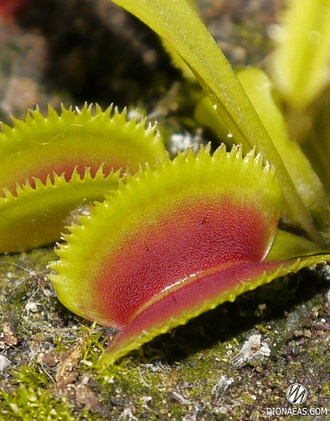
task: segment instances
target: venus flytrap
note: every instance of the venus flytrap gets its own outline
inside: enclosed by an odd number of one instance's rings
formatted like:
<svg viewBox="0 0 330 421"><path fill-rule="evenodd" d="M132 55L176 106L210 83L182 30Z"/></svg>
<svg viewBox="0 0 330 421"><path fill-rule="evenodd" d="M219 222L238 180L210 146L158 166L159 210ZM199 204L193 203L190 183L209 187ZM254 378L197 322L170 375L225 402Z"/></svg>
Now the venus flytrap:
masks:
<svg viewBox="0 0 330 421"><path fill-rule="evenodd" d="M98 107L94 108L85 106L82 110L67 110L63 107L61 116L49 107L47 118L43 117L39 110L29 111L25 121L14 120L14 128L2 125L3 131L0 135L0 220L0 253L17 252L31 249L58 241L66 225L70 223L71 215L78 208L87 208L94 200L103 201L106 193L118 187L119 178L124 175L132 174L148 162L149 166L162 161L165 155L165 150L158 132L152 126L146 127L146 121L127 120L126 111L120 113L110 107L104 112Z"/></svg>
<svg viewBox="0 0 330 421"><path fill-rule="evenodd" d="M170 160L156 129L126 118L126 114L98 109L64 110L60 117L51 108L46 119L37 111L31 111L25 122L15 121L14 130L5 126L0 141L3 165L0 170L2 222L0 226L1 251L7 252L23 250L58 240L62 230L65 242L55 250L60 259L53 263L51 279L61 302L75 314L121 331L102 356L102 363L109 364L155 337L226 301L233 301L238 295L299 269L330 260L328 236L328 194L298 145L290 140L288 124L272 94L276 87L265 73L256 69L246 69L237 76L201 21L193 0L114 0L150 26L165 40L179 67L189 66L211 100L203 100L196 108L196 118L220 133L231 133L231 151L222 144L212 155L209 147L200 149L196 155L191 148ZM70 213L86 203L90 206L88 214L78 216L70 226L66 226ZM277 228L280 218L291 228L300 229L301 236ZM327 61L314 54L317 69ZM317 96L321 85L310 83L317 91L310 98ZM321 7L319 0L309 7ZM298 37L298 44L305 41Z"/></svg>
<svg viewBox="0 0 330 421"><path fill-rule="evenodd" d="M56 252L62 260L52 265L57 274L51 278L61 302L75 313L121 331L105 352L103 362L108 364L156 336L226 301L233 301L237 295L305 266L326 261L330 256L320 256L316 244L277 229L281 206L281 192L272 167L263 166L261 156L251 151L243 160L241 148L234 147L229 153L221 146L211 157L209 151L202 148L196 157L191 149L171 160L167 159L154 171L148 170L138 173L106 199L91 210L91 216L79 217L79 224L70 226L70 234L65 236L67 243Z"/></svg>

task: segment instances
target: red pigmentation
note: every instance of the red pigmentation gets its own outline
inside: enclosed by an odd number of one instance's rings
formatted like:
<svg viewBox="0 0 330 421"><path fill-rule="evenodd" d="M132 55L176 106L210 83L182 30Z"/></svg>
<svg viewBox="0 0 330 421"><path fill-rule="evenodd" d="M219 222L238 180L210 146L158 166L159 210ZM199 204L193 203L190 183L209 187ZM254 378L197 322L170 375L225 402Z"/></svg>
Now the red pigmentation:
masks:
<svg viewBox="0 0 330 421"><path fill-rule="evenodd" d="M90 169L90 173L93 179L101 166L102 166L102 171L105 176L109 175L111 171L116 171L122 167L122 165L108 163L104 164L101 159L92 161L92 159L88 162L84 163L80 160L69 162L65 162L57 164L50 163L49 165L45 165L37 170L36 174L32 176L29 176L28 172L22 174L19 180L16 181L15 185L8 186L9 190L16 196L16 182L22 187L28 181L32 188L36 187L35 179L39 180L45 185L48 177L54 184L54 172L59 176L63 174L66 181L70 181L75 170L79 174L81 179L83 179L87 168Z"/></svg>
<svg viewBox="0 0 330 421"><path fill-rule="evenodd" d="M239 294L268 280L268 272L275 277L284 262L264 262L275 237L281 204L281 191L271 168L262 166L260 156L255 156L253 151L243 159L239 147L227 153L224 147L220 147L211 157L209 150L201 149L196 157L191 149L172 160L167 159L155 170L146 170L131 178L101 204L94 206L90 215L79 220L80 224L71 226L71 234L66 237L67 244L57 252L62 261L54 266L57 274L52 279L61 302L80 315L121 331L104 354L104 361L111 362L159 334L179 325L227 300L232 300Z"/></svg>
<svg viewBox="0 0 330 421"><path fill-rule="evenodd" d="M118 249L115 255L111 255L104 261L96 279L97 295L101 296L99 312L118 328L123 328L130 320L136 311L153 297L191 275L221 265L233 262L249 261L258 262L264 257L268 242L268 229L259 211L255 205L240 207L228 198L224 198L221 202L204 201L200 203L185 203L174 213L169 216L160 214L158 224L145 227L141 224L140 232L132 233L127 243ZM257 231L254 226L259 226Z"/></svg>
<svg viewBox="0 0 330 421"><path fill-rule="evenodd" d="M10 16L15 15L24 4L25 2L26 4L28 0L0 0L0 15L6 16Z"/></svg>
<svg viewBox="0 0 330 421"><path fill-rule="evenodd" d="M136 315L111 343L107 349L107 353L116 352L130 343L132 339L140 336L142 332L148 332L153 333L152 330L160 332L171 320L179 320L185 317L188 318L192 317L203 312L208 303L215 303L207 308L212 308L224 301L229 300L239 294L239 289L243 288L247 291L249 283L268 272L275 272L279 267L283 265L283 262L233 262L235 263L220 266L198 274L190 279L186 280L171 293L160 296L158 300L152 302ZM286 265L293 264L289 260Z"/></svg>

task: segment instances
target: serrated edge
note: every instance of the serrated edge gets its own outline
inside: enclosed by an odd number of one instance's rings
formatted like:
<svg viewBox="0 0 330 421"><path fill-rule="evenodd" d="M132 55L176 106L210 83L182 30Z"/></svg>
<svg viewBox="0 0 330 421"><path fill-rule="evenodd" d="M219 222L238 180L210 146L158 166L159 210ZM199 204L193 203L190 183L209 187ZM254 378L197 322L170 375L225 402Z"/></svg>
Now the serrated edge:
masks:
<svg viewBox="0 0 330 421"><path fill-rule="evenodd" d="M71 179L68 181L65 180L65 174L58 175L54 170L52 177L48 173L46 183L43 183L40 179L32 177L36 185L32 187L28 180L23 186L17 184L16 196L7 188L3 188L4 197L0 197L0 208L8 204L16 202L20 202L20 199L27 197L30 195L37 195L41 193L46 192L50 189L60 189L69 187L71 188L73 184L83 184L92 181L109 181L110 178L118 179L118 183L121 176L121 170L114 171L113 169L107 176L103 172L103 165L101 165L93 178L89 167L85 168L85 174L81 177L75 166Z"/></svg>
<svg viewBox="0 0 330 421"><path fill-rule="evenodd" d="M36 109L29 109L24 120L20 120L12 116L13 127L1 122L1 127L3 132L0 136L0 149L1 147L1 142L19 142L21 147L27 140L27 135L32 134L36 129L40 130L44 127L53 123L58 124L59 131L68 127L68 124L87 124L101 118L108 120L108 123L113 124L117 123L125 125L129 130L132 126L138 131L142 130L145 136L160 136L157 130L157 123L152 124L147 117L140 118L140 122L136 116L129 119L127 117L127 109L125 108L120 112L118 108L111 104L106 110L102 111L101 107L97 104L85 104L81 109L76 106L74 110L72 107L67 108L61 103L61 115L50 105L48 105L48 113L45 117L37 106Z"/></svg>
<svg viewBox="0 0 330 421"><path fill-rule="evenodd" d="M242 159L242 152L240 147L235 147L228 153L223 145L211 156L209 147L203 148L195 155L192 149L182 152L172 161L167 158L153 170L148 167L130 178L126 184L120 183L118 189L108 196L104 202L95 204L89 215L80 216L78 225L74 223L68 228L69 233L64 236L66 244L60 245L56 252L60 259L49 266L55 271L51 278L60 300L69 308L81 316L85 316L78 308L78 304L66 299L66 295L74 297L75 282L81 276L80 269L81 262L90 261L87 255L93 244L98 248L98 259L104 253L100 243L102 239L97 233L102 233L109 228L107 224L111 221L111 229L113 233L117 229L114 225L114 221L119 220L123 210L130 215L130 221L135 212L130 212L130 208L136 206L136 197L141 197L141 191L152 181L154 188L156 183L165 183L163 187L168 189L165 177L171 175L175 167L180 166L187 177L194 174L194 170L199 169L201 175L208 170L210 164L214 163L213 171L225 165L230 168L241 168L244 173L249 173L253 167L258 173L255 177L260 179L258 170L267 177L262 182L266 183L279 204L273 207L280 215L281 197L280 189L276 179L274 170L270 165L263 166L262 157L253 150L247 156ZM157 189L157 197L162 197L162 188ZM182 183L181 174L176 174ZM173 183L179 183L177 177ZM72 292L68 292L72 286Z"/></svg>
<svg viewBox="0 0 330 421"><path fill-rule="evenodd" d="M68 201L63 205L62 210L64 216L66 211L67 213L62 229L58 234L57 238L52 238L48 241L40 236L33 239L41 246L61 239L62 231L66 230L66 225L70 224L78 211L77 207L81 205L82 201L88 199L86 203L90 205L98 200L104 200L107 192L118 187L119 181L121 176L120 170L116 171L112 170L108 175L103 174L103 164L98 170L94 176L92 176L89 168L86 168L83 176L81 178L76 167L70 181L66 181L63 173L60 177L54 172L52 180L49 174L44 185L39 179L35 179L36 185L32 187L29 182L22 186L17 185L17 195L13 195L7 188L3 190L5 197L0 197L0 211L1 215L13 214L17 215L17 209L22 213L22 232L21 239L24 239L24 214L22 210L25 206L29 206L29 218L35 211L35 221L40 217L37 208L33 209L34 202L39 208L41 203L45 203L55 196L56 203L60 201L67 192L71 192L79 187L84 189L80 194L77 194L76 200ZM30 242L30 236L27 241L20 240L15 246L1 243L1 252L17 252L31 249ZM5 225L0 224L0 235L7 235L8 229L8 217ZM49 214L43 212L42 218L53 216L51 206ZM91 192L91 185L93 184L95 191ZM104 189L103 197L101 198L101 190ZM72 212L77 209L73 216Z"/></svg>
<svg viewBox="0 0 330 421"><path fill-rule="evenodd" d="M239 161L246 165L252 165L256 168L260 168L261 171L269 176L269 181L278 184L275 175L275 168L267 163L263 165L263 158L261 154L256 152L255 148L251 149L244 158L241 145L234 145L230 152L227 152L224 143L212 155L210 154L211 146L210 144L205 147L202 145L196 156L194 152L193 148L187 148L184 152L180 151L173 161L167 157L164 161L152 169L147 165L145 169L141 169L134 175L130 177L127 183L119 183L118 189L107 196L106 200L101 204L97 204L89 216L81 216L77 225L74 224L69 227L70 234L66 235L66 240L70 242L70 237L75 235L80 231L84 230L83 226L90 223L95 218L99 217L98 212L98 208L102 209L111 207L111 202L116 200L116 197L124 194L127 189L133 190L141 181L150 177L155 177L162 178L171 166L181 165L185 163L193 162L196 166L203 159L207 159L211 160L224 158L232 162L228 165L234 165ZM55 252L60 253L59 249Z"/></svg>
<svg viewBox="0 0 330 421"><path fill-rule="evenodd" d="M135 173L137 166L145 166L147 161L152 165L161 162L167 154L160 133L155 125L149 124L146 116L139 120L136 116L130 119L127 118L127 109L119 112L118 108L111 105L103 112L98 104L86 105L82 108L73 110L71 106L68 110L62 104L62 113L58 114L50 105L48 109L48 114L45 118L38 108L29 110L24 122L13 117L14 127L2 125L3 131L0 135L0 159L4 160L4 178L0 188L0 192L7 187L15 194L15 172L24 162L27 157L34 162L37 158L39 149L44 154L43 146L56 142L56 139L61 139L61 147L59 157L65 155L65 145L62 141L62 136L67 130L81 126L86 133L81 144L82 151L85 145L90 148L88 133L92 126L92 135L99 136L101 144L107 149L107 142L109 142L110 152L115 146L111 139L123 139L123 149L121 153L124 156L133 157L130 153L131 147L136 148L141 152L141 162L133 159ZM24 181L37 177L38 163L36 169L27 174ZM9 152L13 160L10 164L7 158ZM10 177L10 171L13 167L17 169L13 170L13 176ZM47 162L47 156L43 156L42 162ZM104 156L104 164L107 165L107 156ZM129 173L131 169L125 167L125 172ZM30 149L32 144L36 144L35 149ZM54 149L49 150L56 150L56 145L50 147ZM77 137L78 132L71 135ZM121 142L117 148L121 149ZM43 143L41 139L47 139ZM20 190L16 184L16 189ZM70 148L70 142L67 143Z"/></svg>

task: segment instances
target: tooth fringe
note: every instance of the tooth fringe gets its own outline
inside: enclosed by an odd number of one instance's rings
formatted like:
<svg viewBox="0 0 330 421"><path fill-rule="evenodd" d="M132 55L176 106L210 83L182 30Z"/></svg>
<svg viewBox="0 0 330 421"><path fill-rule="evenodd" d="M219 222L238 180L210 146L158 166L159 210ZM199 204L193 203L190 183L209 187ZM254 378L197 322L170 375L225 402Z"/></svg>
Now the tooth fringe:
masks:
<svg viewBox="0 0 330 421"><path fill-rule="evenodd" d="M65 238L68 243L63 249L60 245L62 263L73 261L75 253L79 254L87 245L89 241L94 242L95 232L109 232L108 221L111 221L111 231L115 232L116 224L120 224L123 215L134 215L135 206L143 200L154 202L175 193L178 189L184 191L194 185L202 190L212 194L212 189L217 190L217 185L220 181L221 174L224 191L235 191L241 181L244 185L242 197L250 197L250 190L259 195L263 190L267 190L269 195L273 195L274 199L271 212L279 215L281 203L281 195L279 186L271 171L263 169L261 157L255 155L255 151L250 152L246 157L242 158L242 148L235 145L230 152L226 152L225 146L221 146L211 155L209 147L201 148L195 157L192 147L181 153L172 161L167 157L152 170L148 165L144 170L140 169L135 175L130 177L123 182L119 182L118 189L108 194L104 202L95 204L89 216L79 216L79 225L74 224L66 228L71 232ZM154 193L149 193L151 188ZM254 201L259 202L259 197ZM256 186L259 186L256 193Z"/></svg>
<svg viewBox="0 0 330 421"><path fill-rule="evenodd" d="M52 106L48 104L48 112L45 118L39 108L29 109L24 121L18 119L12 116L13 128L1 122L3 132L0 137L0 152L1 150L1 144L8 141L15 142L29 142L29 138L24 137L27 135L32 135L31 130L40 130L42 126L45 128L49 125L60 125L59 130L65 129L65 124L87 124L95 120L103 119L105 124L122 124L131 129L135 128L137 132L144 130L146 136L160 136L156 129L157 124L151 124L146 117L137 122L134 118L127 121L127 107L121 113L112 103L104 112L98 104L85 104L80 110L77 106L74 111L71 106L67 108L61 103L61 114L58 114ZM138 136L136 141L139 141Z"/></svg>
<svg viewBox="0 0 330 421"><path fill-rule="evenodd" d="M63 174L59 176L55 173L53 179L48 175L45 184L38 179L34 179L35 183L33 188L28 181L22 186L16 185L16 196L7 189L3 189L4 197L0 197L0 253L9 252L19 252L55 242L61 238L61 234L68 224L71 212L78 207L99 200L104 200L107 192L115 189L119 186L120 171L111 171L109 175L105 176L101 167L93 178L87 168L82 179L76 171L71 180L67 182ZM69 234L64 234L66 239ZM72 225L71 230L75 231Z"/></svg>

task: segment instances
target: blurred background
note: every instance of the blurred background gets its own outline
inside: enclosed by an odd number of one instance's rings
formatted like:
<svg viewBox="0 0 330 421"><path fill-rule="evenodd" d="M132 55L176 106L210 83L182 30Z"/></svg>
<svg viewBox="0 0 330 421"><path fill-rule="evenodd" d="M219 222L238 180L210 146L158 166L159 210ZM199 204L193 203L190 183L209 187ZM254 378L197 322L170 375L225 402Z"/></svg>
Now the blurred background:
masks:
<svg viewBox="0 0 330 421"><path fill-rule="evenodd" d="M18 118L24 118L27 108L38 105L42 111L46 111L48 102L56 109L60 109L60 104L80 106L85 102L98 102L103 108L114 102L120 108L131 105L141 107L152 113L167 94L175 84L177 91L181 78L180 72L173 68L156 35L135 18L129 15L108 0L0 0L0 120L10 124L9 113ZM266 29L275 21L277 13L283 6L285 0L198 0L203 18L209 29L232 64L236 68L242 67L248 63L260 65L270 47ZM176 107L171 104L164 108L162 114L174 112Z"/></svg>

